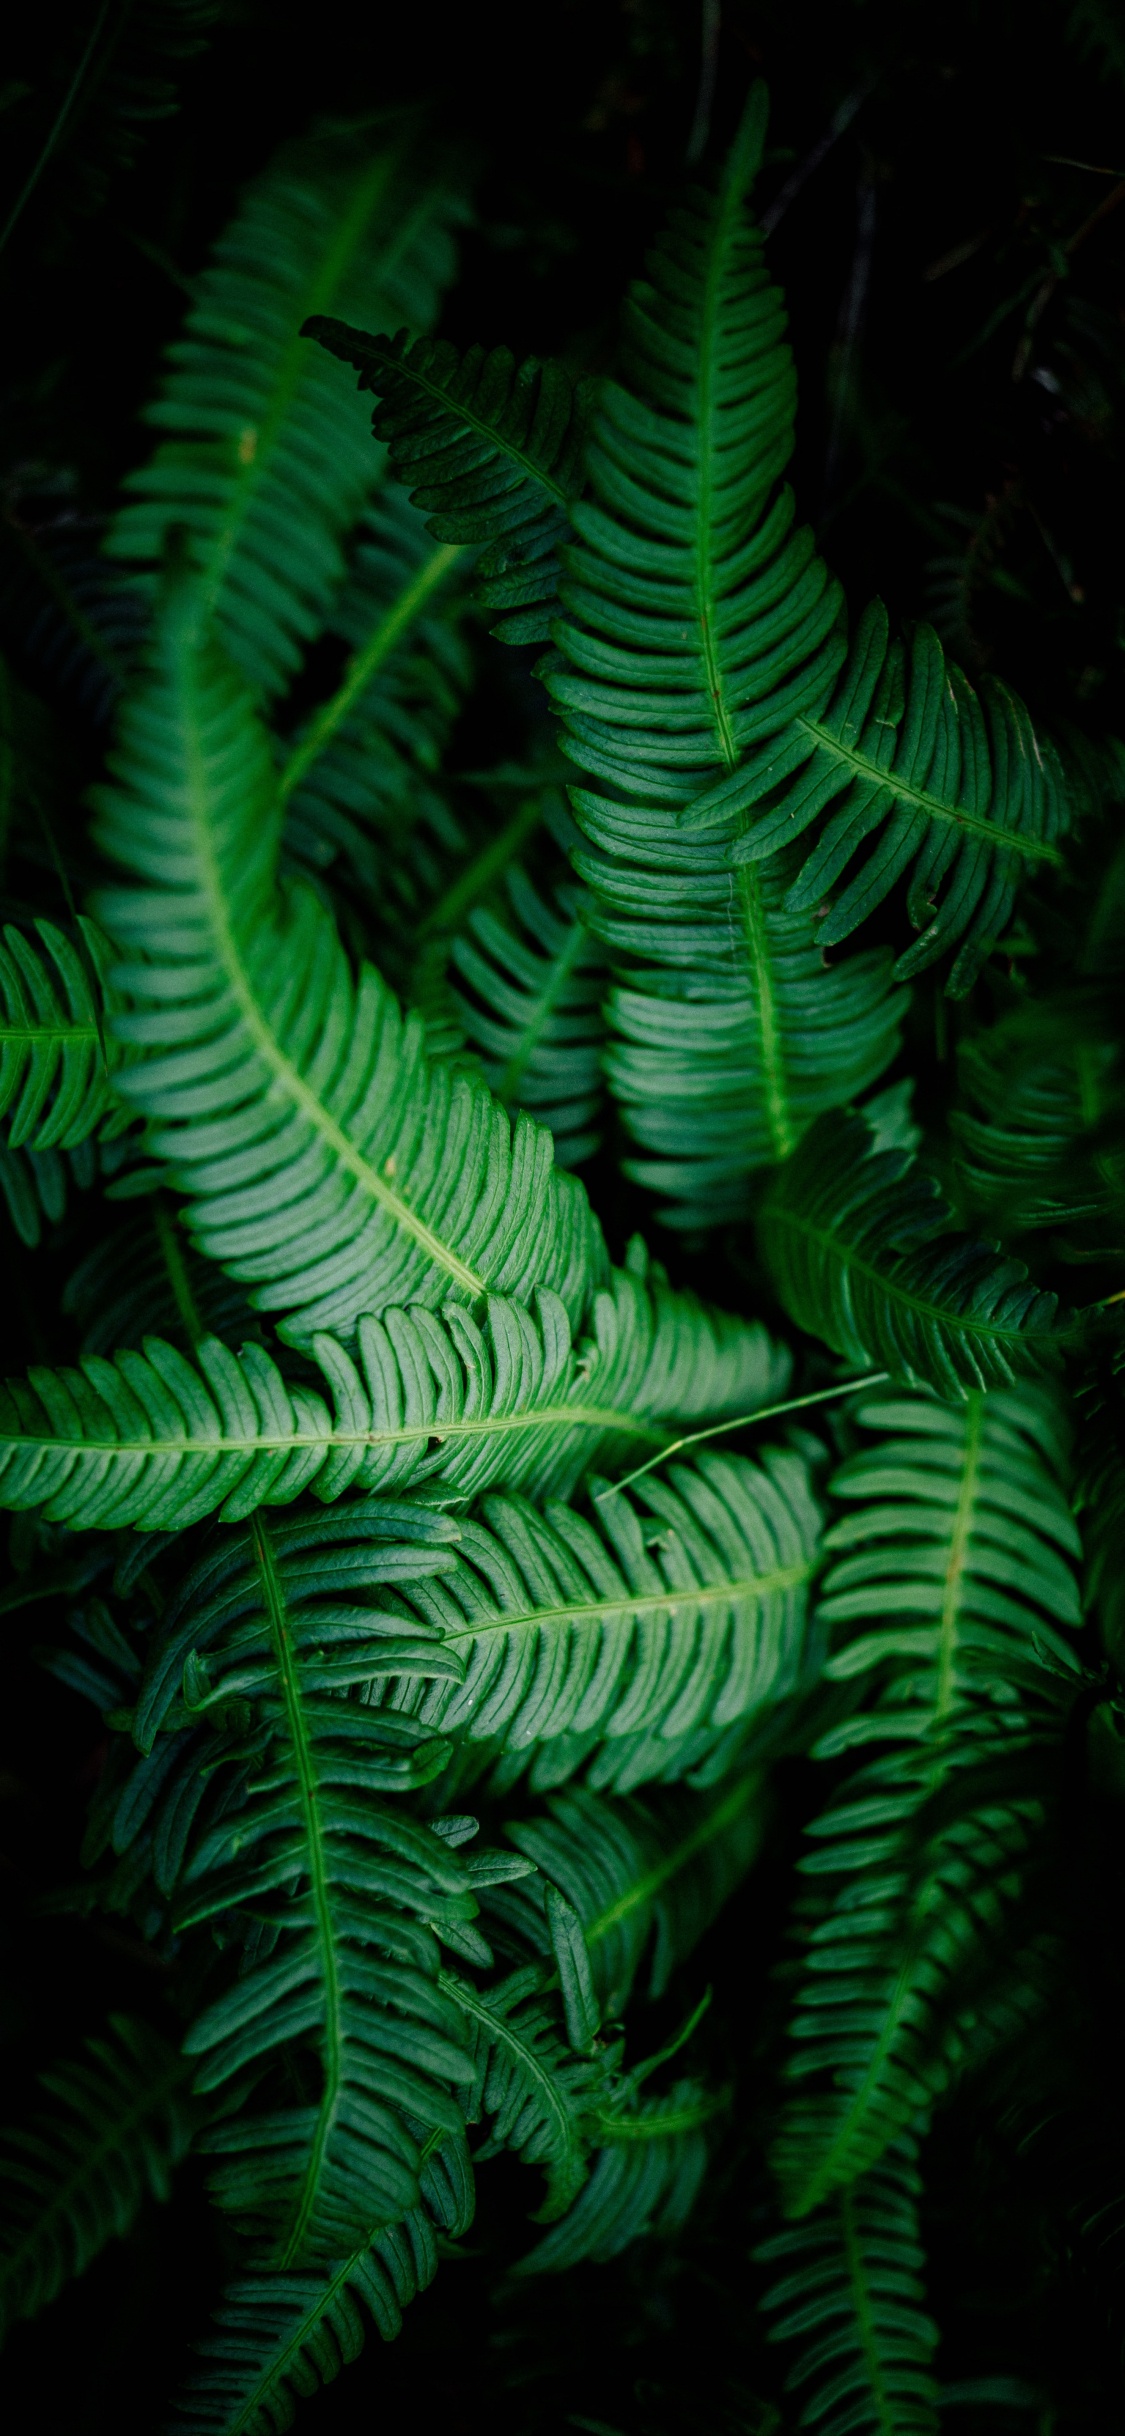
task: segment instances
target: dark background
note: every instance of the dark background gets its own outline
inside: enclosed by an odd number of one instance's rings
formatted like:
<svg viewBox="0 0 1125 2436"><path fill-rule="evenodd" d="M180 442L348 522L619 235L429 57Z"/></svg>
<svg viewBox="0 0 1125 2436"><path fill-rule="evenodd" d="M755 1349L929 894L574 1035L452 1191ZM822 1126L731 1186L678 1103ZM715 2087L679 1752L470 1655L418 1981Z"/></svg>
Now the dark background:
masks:
<svg viewBox="0 0 1125 2436"><path fill-rule="evenodd" d="M6 366L0 414L0 481L7 518L62 519L94 540L121 473L148 449L138 419L198 268L250 175L315 120L416 101L479 162L477 218L441 328L454 339L549 351L596 370L611 359L617 302L680 179L693 131L721 151L755 74L768 78L773 113L760 201L776 225L770 259L788 294L800 380L797 493L855 607L877 586L898 617L931 616L970 672L989 666L1023 690L1034 713L1072 741L1125 733L1125 464L1125 7L1095 0L910 1L722 0L543 0L369 8L237 0L200 19L197 55L167 60L168 10L43 3L8 25L1 74L0 220L16 202L93 32L103 61L0 252ZM748 2254L764 2192L758 2131L772 2094L756 2060L782 1992L766 1975L782 1943L801 1782L784 1778L766 1861L712 1936L701 1969L715 1984L712 2064L741 2094L706 2204L678 2253L585 2270L514 2298L496 2279L525 2243L528 2177L504 2162L482 2174L479 2223L388 2354L374 2344L337 2385L301 2410L307 2430L431 2422L455 2436L539 2436L571 2426L610 2436L771 2430L780 2372L755 2327ZM1091 2436L1121 2424L1118 2331L1111 2300L1010 2143L965 2105L945 2116L927 2154L933 2302L944 2332L943 2377L1016 2376L987 2417L998 2436ZM8 1970L1 2014L10 2113L41 2055L99 2022L107 2003L151 2005L153 1961L124 1929L36 1916L37 1890L74 1872L85 1796L99 1760L87 1708L37 1674L28 1613L11 1620L0 1759L0 1873ZM153 2209L44 2320L13 2338L1 2387L13 2425L120 2436L152 2430L223 2272L222 2241L198 2186L169 2213ZM26 1262L4 1239L6 1361L39 1351ZM135 117L138 77L174 87L178 113L150 124ZM0 600L0 638L19 668L28 637L17 591ZM77 723L75 796L101 748ZM719 18L710 107L702 43ZM978 2418L951 2404L952 2436L971 2436Z"/></svg>

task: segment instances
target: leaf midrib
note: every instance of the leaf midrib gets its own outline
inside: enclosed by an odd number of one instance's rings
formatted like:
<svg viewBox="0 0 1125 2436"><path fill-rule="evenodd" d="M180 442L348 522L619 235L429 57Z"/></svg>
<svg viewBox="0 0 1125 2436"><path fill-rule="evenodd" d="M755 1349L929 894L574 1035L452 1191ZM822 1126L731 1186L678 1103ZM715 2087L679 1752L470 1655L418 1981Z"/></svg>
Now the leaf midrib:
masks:
<svg viewBox="0 0 1125 2436"><path fill-rule="evenodd" d="M186 724L185 756L188 766L188 797L196 839L200 880L220 960L232 994L258 1056L342 1166L355 1177L366 1193L414 1240L430 1259L475 1299L487 1292L487 1283L452 1251L370 1164L329 1112L281 1047L258 1004L231 924L209 823L210 796L189 664L184 684L194 715Z"/></svg>
<svg viewBox="0 0 1125 2436"><path fill-rule="evenodd" d="M830 1254L842 1266L863 1277L891 1300L922 1318L931 1320L950 1332L979 1337L985 1341L1024 1344L1035 1341L1030 1331L1017 1326L1004 1326L954 1313L943 1307L908 1292L895 1280L866 1260L837 1235L817 1227L791 1209L775 1205L768 1214L772 1224L786 1226ZM1057 1338L1062 1331L1043 1332Z"/></svg>
<svg viewBox="0 0 1125 2436"><path fill-rule="evenodd" d="M805 714L799 714L793 724L808 736L812 744L849 769L855 779L878 787L903 803L915 805L931 819L953 825L987 841L996 850L1006 849L1029 860L1062 866L1064 859L1059 849L1046 840L1035 840L936 796L868 758L858 748L847 745Z"/></svg>
<svg viewBox="0 0 1125 2436"><path fill-rule="evenodd" d="M101 1438L68 1439L55 1435L21 1433L17 1436L0 1432L0 1463L10 1453L40 1449L60 1454L179 1456L185 1459L230 1453L255 1455L322 1447L326 1454L337 1448L391 1446L434 1440L484 1438L525 1431L583 1426L593 1430L613 1430L664 1446L666 1433L654 1424L617 1408L580 1405L562 1405L498 1416L422 1422L393 1429L317 1432L298 1430L286 1435L265 1433L257 1437Z"/></svg>
<svg viewBox="0 0 1125 2436"><path fill-rule="evenodd" d="M546 1626L640 1616L688 1608L694 1611L703 1606L730 1605L746 1599L761 1599L806 1583L812 1572L811 1563L804 1562L765 1574L691 1586L670 1585L657 1592L632 1593L626 1588L621 1594L481 1617L444 1632L444 1646L453 1649L496 1633L537 1630Z"/></svg>

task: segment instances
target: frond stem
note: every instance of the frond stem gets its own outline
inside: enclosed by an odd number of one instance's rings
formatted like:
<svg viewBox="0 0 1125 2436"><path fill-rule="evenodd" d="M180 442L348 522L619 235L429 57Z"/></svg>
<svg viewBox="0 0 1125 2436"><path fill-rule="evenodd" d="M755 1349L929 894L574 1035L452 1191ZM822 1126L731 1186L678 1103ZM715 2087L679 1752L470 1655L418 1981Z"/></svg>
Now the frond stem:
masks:
<svg viewBox="0 0 1125 2436"><path fill-rule="evenodd" d="M448 544L435 547L375 626L364 645L352 657L338 691L325 703L288 757L279 775L279 792L283 803L302 781L336 733L381 666L456 563L468 554L465 546Z"/></svg>

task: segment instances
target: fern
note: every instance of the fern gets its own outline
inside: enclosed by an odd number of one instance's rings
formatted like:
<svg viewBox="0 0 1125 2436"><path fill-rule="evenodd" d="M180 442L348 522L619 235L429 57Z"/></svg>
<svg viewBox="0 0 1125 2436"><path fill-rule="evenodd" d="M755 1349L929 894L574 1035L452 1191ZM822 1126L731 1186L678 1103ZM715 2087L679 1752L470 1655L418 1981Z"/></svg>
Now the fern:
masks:
<svg viewBox="0 0 1125 2436"><path fill-rule="evenodd" d="M567 528L567 504L583 486L582 454L590 399L587 384L574 385L560 365L530 358L518 367L509 350L472 348L462 359L447 341L374 338L331 317L315 315L305 325L305 334L360 371L359 389L372 389L380 400L374 415L375 436L387 444L392 472L405 483L438 542L459 547L485 545L475 561L476 588L482 607L500 615L492 630L511 643L545 639L556 600L559 543Z"/></svg>
<svg viewBox="0 0 1125 2436"><path fill-rule="evenodd" d="M381 1585L448 1563L453 1526L414 1508L377 1502L353 1506L339 1517L227 1534L193 1568L167 1607L137 1700L133 1731L145 1753L181 1721L214 1720L226 1734L203 1776L195 1753L185 1779L145 1760L118 1813L118 1848L136 1838L155 1802L159 1880L177 1887L178 1928L248 1917L259 1926L239 1973L196 2015L185 2040L200 2091L227 2089L249 2073L266 2103L216 2124L206 2136L218 2196L283 2268L349 2254L372 2225L392 2223L417 2203L421 2148L408 2123L456 2134L461 2120L449 2087L470 2078L458 2013L439 1989L432 1920L473 1916L467 1871L448 1844L387 1797L432 1778L450 1750L405 1720L332 1695L393 1669L458 1670L431 1632L390 1621ZM230 1757L225 1798L206 1800L217 1764ZM315 2070L302 2078L293 2043L303 2041ZM274 2090L261 2076L290 2056Z"/></svg>
<svg viewBox="0 0 1125 2436"><path fill-rule="evenodd" d="M291 1333L307 1340L318 1327L348 1331L360 1313L408 1300L476 1299L488 1289L527 1298L537 1284L560 1292L574 1322L606 1272L599 1230L579 1185L553 1171L550 1135L522 1116L514 1129L475 1079L426 1065L419 1019L404 1018L372 967L353 980L330 916L307 888L276 885L280 809L265 736L237 679L200 634L192 589L180 587L161 621L151 682L126 708L116 758L119 786L99 791L99 837L106 851L148 885L103 894L105 925L132 958L118 978L134 1010L118 1019L118 1033L143 1052L119 1085L150 1120L153 1146L194 1201L189 1220L200 1248L249 1285L257 1306L287 1311Z"/></svg>
<svg viewBox="0 0 1125 2436"><path fill-rule="evenodd" d="M1055 1363L1068 1335L1054 1295L1035 1288L1022 1264L949 1229L947 1206L935 1184L903 1149L879 1150L863 1116L834 1115L823 1118L775 1180L759 1214L759 1241L778 1291L791 1317L858 1366L880 1365L905 1382L926 1384L953 1400L975 1389L1008 1384L1015 1376Z"/></svg>
<svg viewBox="0 0 1125 2436"><path fill-rule="evenodd" d="M43 1509L51 1520L109 1528L179 1529L218 1510L227 1521L242 1519L262 1503L286 1504L310 1484L327 1501L354 1487L399 1488L437 1479L464 1497L494 1483L565 1493L594 1459L666 1442L662 1422L725 1412L748 1416L787 1383L788 1361L758 1325L727 1320L655 1281L647 1290L636 1273L618 1271L591 1311L592 1336L572 1348L564 1306L544 1291L533 1316L505 1298L490 1298L484 1330L454 1304L437 1319L422 1306L359 1322L357 1366L336 1339L318 1334L312 1348L336 1410L302 1381L287 1382L266 1349L248 1343L237 1358L217 1338L199 1335L190 1278L175 1269L179 1251L166 1214L161 1249L194 1346L194 1363L159 1339L146 1339L144 1353L89 1354L78 1371L38 1368L0 1390L0 1506Z"/></svg>
<svg viewBox="0 0 1125 2436"><path fill-rule="evenodd" d="M872 2173L804 2223L759 2245L756 2260L783 2272L763 2297L763 2309L782 2312L769 2329L770 2341L800 2341L802 2348L786 2382L790 2389L810 2386L800 2421L837 2436L936 2436L938 2399L931 2369L938 2331L925 2313L921 2273L924 2263L918 2228L919 2177L916 2139L907 2135Z"/></svg>
<svg viewBox="0 0 1125 2436"><path fill-rule="evenodd" d="M416 326L430 321L453 266L451 235L465 208L447 174L430 181L410 155L408 131L391 123L374 142L368 129L317 137L284 151L250 190L199 283L183 337L172 344L165 390L147 411L164 438L151 464L126 478L127 496L107 545L113 556L150 566L162 558L171 529L186 527L204 595L232 658L257 691L276 694L290 680L309 641L319 632L344 573L342 540L377 479L362 411L329 361L302 345L298 332L307 314L335 303L372 315L404 313Z"/></svg>
<svg viewBox="0 0 1125 2436"><path fill-rule="evenodd" d="M468 2231L473 2215L473 2183L463 2140L448 2134L421 2171L422 2203L395 2226L379 2232L326 2270L243 2279L230 2287L217 2314L216 2329L200 2346L206 2365L197 2370L183 2397L174 2424L179 2436L279 2436L292 2425L298 2402L329 2382L362 2350L367 2317L385 2342L401 2329L403 2308L432 2282L438 2263L436 2233L454 2239Z"/></svg>
<svg viewBox="0 0 1125 2436"><path fill-rule="evenodd" d="M103 1040L101 1001L110 951L93 924L80 919L80 950L53 923L38 921L39 950L12 924L5 925L0 954L0 1114L7 1117L6 1139L9 1148L73 1150L97 1129L113 1135L128 1121L113 1101Z"/></svg>
<svg viewBox="0 0 1125 2436"><path fill-rule="evenodd" d="M696 1737L704 1746L794 1688L802 1663L806 1590L815 1554L817 1517L802 1459L774 1449L759 1464L713 1454L646 1480L635 1501L618 1491L600 1500L597 1527L573 1510L552 1502L542 1515L523 1499L488 1497L481 1522L464 1522L454 1562L441 1578L402 1592L402 1613L441 1631L443 1652L463 1679L427 1690L404 1684L396 1702L430 1731L476 1739L500 1734L513 1752L570 1735L583 1757L591 1739L605 1742L619 1772L642 1756L644 1774L658 1773L660 1745L669 1757L683 1738Z"/></svg>
<svg viewBox="0 0 1125 2436"><path fill-rule="evenodd" d="M454 939L451 958L464 987L454 993L467 1040L480 1052L485 1076L503 1107L523 1107L550 1126L560 1166L577 1167L599 1147L604 960L590 934L585 900L574 887L556 889L554 905L549 905L517 863L505 874L513 924L481 907L470 916L470 936Z"/></svg>
<svg viewBox="0 0 1125 2436"><path fill-rule="evenodd" d="M147 2194L166 2201L173 2171L187 2153L198 2112L187 2091L188 2067L165 2039L139 2020L115 2014L104 2033L87 2041L84 2060L53 2066L39 2077L55 2104L22 2128L6 2131L0 2146L0 2337L15 2319L33 2316L55 2298L67 2280L81 2274L111 2239L127 2234Z"/></svg>
<svg viewBox="0 0 1125 2436"><path fill-rule="evenodd" d="M279 779L286 808L286 852L315 870L332 872L339 863L358 882L384 937L393 933L392 909L416 922L426 886L440 867L440 857L461 842L461 827L435 780L449 731L466 693L471 670L457 615L461 595L449 585L461 554L455 547L431 545L420 520L394 487L362 517L347 582L329 614L332 632L351 648L341 683L290 742Z"/></svg>
<svg viewBox="0 0 1125 2436"><path fill-rule="evenodd" d="M763 1785L758 1771L746 1769L706 1795L679 1790L654 1797L610 1800L579 1784L550 1797L545 1815L507 1824L508 1838L536 1863L539 1874L517 1887L488 1890L482 1899L488 1920L514 1925L525 1941L546 1955L550 1948L541 1892L547 1879L562 1889L580 1914L597 1989L611 2018L627 2004L639 1968L651 1946L648 1995L662 1996L673 1971L690 1952L749 1869L759 1849L764 1825Z"/></svg>
<svg viewBox="0 0 1125 2436"><path fill-rule="evenodd" d="M994 1760L1022 1746L1050 1698L1046 1667L1073 1684L1077 1663L1064 1634L1081 1620L1071 1563L1079 1547L1065 1492L1065 1441L1054 1406L1026 1385L1010 1393L973 1394L959 1412L923 1398L876 1403L858 1416L880 1439L844 1465L834 1487L855 1509L830 1529L821 1614L826 1625L858 1627L827 1663L830 1678L874 1684L872 1704L821 1738L822 1757L873 1745L875 1756L843 1784L813 1829L814 1849L801 1865L822 1892L807 1933L805 1976L794 2013L791 2076L801 2084L782 2130L777 2159L789 2210L807 2214L832 2188L856 2180L947 2086L979 2023L981 1956L1001 1944L1004 1915L1018 1889L1024 1854L1043 1826L1039 1793L1006 1789Z"/></svg>
<svg viewBox="0 0 1125 2436"><path fill-rule="evenodd" d="M957 1058L962 1101L949 1114L955 1142L958 1182L973 1207L1007 1236L1045 1227L1088 1225L1110 1229L1109 1240L1099 1231L1089 1247L1102 1256L1125 1249L1121 1236L1125 1183L1117 1141L1122 1095L1119 1046L1109 1022L1094 1003L1058 1002L1019 1008L962 1043Z"/></svg>
<svg viewBox="0 0 1125 2436"><path fill-rule="evenodd" d="M593 2127L602 2144L588 2179L567 2214L513 2269L517 2276L566 2271L584 2259L602 2263L646 2236L668 2238L684 2226L696 2200L709 2157L704 2130L724 2103L691 2081L681 2081L662 2097L639 2101L631 2110L597 2116Z"/></svg>

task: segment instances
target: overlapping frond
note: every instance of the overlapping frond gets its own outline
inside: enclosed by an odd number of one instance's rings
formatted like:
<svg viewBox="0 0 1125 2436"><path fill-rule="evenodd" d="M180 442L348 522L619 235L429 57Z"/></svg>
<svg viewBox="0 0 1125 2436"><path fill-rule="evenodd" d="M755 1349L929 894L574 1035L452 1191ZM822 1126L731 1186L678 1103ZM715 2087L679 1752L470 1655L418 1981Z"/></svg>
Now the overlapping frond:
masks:
<svg viewBox="0 0 1125 2436"><path fill-rule="evenodd" d="M55 2103L21 2128L4 2131L0 2143L0 2337L17 2318L33 2316L54 2299L66 2281L82 2273L110 2240L128 2232L146 2195L166 2200L172 2174L187 2152L200 2111L188 2092L189 2067L167 2040L142 2021L115 2014L103 2035L88 2040L83 2060L54 2065L39 2077Z"/></svg>
<svg viewBox="0 0 1125 2436"><path fill-rule="evenodd" d="M281 2436L293 2424L298 2402L330 2382L363 2349L368 2319L385 2342L399 2333L404 2307L432 2282L438 2264L437 2233L453 2241L468 2231L473 2215L473 2181L463 2137L449 2133L421 2169L421 2204L343 2259L320 2271L244 2278L227 2289L212 2332L199 2347L203 2360L183 2395L173 2424L178 2436Z"/></svg>
<svg viewBox="0 0 1125 2436"><path fill-rule="evenodd" d="M769 2329L770 2341L798 2341L802 2347L786 2381L790 2390L806 2388L800 2425L817 2427L826 2436L936 2436L938 2422L933 2363L938 2331L925 2310L918 2208L921 2191L916 2138L906 2135L873 2172L806 2221L758 2246L756 2260L782 2273L763 2297L762 2308L779 2314Z"/></svg>
<svg viewBox="0 0 1125 2436"><path fill-rule="evenodd" d="M483 1898L485 1913L515 1927L544 1954L550 1949L541 1891L547 1879L564 1890L582 1919L597 1990L610 2017L624 2009L641 1964L649 1953L648 1994L661 1996L674 1969L690 1952L750 1868L758 1852L765 1823L765 1797L760 1771L745 1767L729 1782L704 1792L669 1791L655 1796L611 1799L580 1784L551 1795L542 1814L506 1824L510 1841L536 1863L539 1874L516 1887L489 1891Z"/></svg>
<svg viewBox="0 0 1125 2436"><path fill-rule="evenodd" d="M708 2162L706 2128L722 2110L722 2098L685 2079L657 2098L639 2099L627 2110L599 2113L590 2118L589 2129L599 2146L589 2176L567 2213L513 2269L518 2276L565 2271L585 2259L602 2263L646 2236L668 2237L682 2228L693 2208Z"/></svg>
<svg viewBox="0 0 1125 2436"><path fill-rule="evenodd" d="M219 1510L231 1522L266 1504L288 1504L308 1486L328 1502L352 1488L397 1489L437 1480L463 1498L497 1483L538 1493L568 1494L584 1470L633 1450L660 1447L669 1422L751 1413L784 1391L790 1360L758 1324L735 1321L632 1271L619 1271L593 1301L589 1335L575 1345L559 1298L543 1291L531 1313L506 1298L490 1297L483 1327L456 1304L435 1315L422 1306L360 1319L356 1361L334 1337L317 1334L310 1349L333 1399L283 1374L265 1348L248 1343L237 1357L215 1336L196 1337L193 1361L155 1337L139 1351L86 1355L80 1369L37 1369L0 1389L0 1507L44 1510L50 1519L84 1527L178 1529Z"/></svg>
<svg viewBox="0 0 1125 2436"><path fill-rule="evenodd" d="M844 940L876 909L909 865L908 916L919 937L896 961L896 977L909 978L959 942L946 994L962 998L1008 922L1020 878L1063 862L1058 841L1070 823L1071 804L1058 755L1034 727L1022 702L995 680L982 680L977 691L946 657L932 628L918 626L907 646L891 642L885 609L875 601L862 616L835 691L822 709L797 715L787 736L761 748L720 799L720 821L759 812L730 849L737 869L752 864L801 836L830 805L832 810L786 899L791 910L810 912L830 901L814 935L826 947ZM710 807L695 805L686 820L710 819ZM876 840L857 871L854 860L869 840Z"/></svg>
<svg viewBox="0 0 1125 2436"><path fill-rule="evenodd" d="M206 2138L218 2200L252 2231L278 2267L338 2259L418 2203L421 2139L434 2130L456 2134L462 2121L450 2088L471 2078L460 2017L440 1987L434 1923L473 1917L469 1874L453 1847L392 1797L431 1779L448 1760L450 1746L404 1718L340 1695L388 1672L461 1672L432 1629L390 1612L387 1585L447 1565L457 1526L422 1509L375 1499L339 1515L224 1533L191 1570L166 1607L136 1703L133 1732L146 1756L123 1792L114 1834L118 1849L146 1835L157 1882L175 1890L178 1929L243 1920L243 1962L193 2021L185 2040L199 2090L226 2089L250 2072L258 2100L213 2125ZM199 1724L227 1736L208 1753L197 1746Z"/></svg>
<svg viewBox="0 0 1125 2436"><path fill-rule="evenodd" d="M712 1454L649 1477L631 1494L613 1490L592 1505L596 1521L553 1501L541 1512L524 1499L488 1496L479 1521L465 1522L451 1568L401 1593L404 1612L441 1631L443 1652L458 1661L457 1683L404 1686L395 1703L430 1731L477 1739L498 1735L516 1753L569 1736L575 1767L599 1741L620 1789L659 1772L661 1761L690 1736L706 1745L793 1689L801 1668L807 1588L815 1557L818 1518L804 1461L774 1448L759 1461Z"/></svg>
<svg viewBox="0 0 1125 2436"><path fill-rule="evenodd" d="M126 1122L110 1086L103 1018L110 950L94 924L79 916L84 955L53 922L37 920L38 946L13 924L5 924L0 949L0 1115L7 1119L5 1139L12 1150L24 1145L36 1151L75 1148L112 1116L109 1131L119 1131Z"/></svg>
<svg viewBox="0 0 1125 2436"><path fill-rule="evenodd" d="M487 1290L528 1299L536 1284L558 1291L575 1322L606 1272L601 1236L580 1185L555 1171L550 1134L523 1115L512 1125L478 1078L426 1062L420 1018L405 1018L377 973L368 965L354 978L328 911L304 884L276 882L281 807L266 739L240 681L201 632L194 588L174 586L160 623L150 681L126 706L114 762L117 786L99 790L99 842L141 885L102 894L108 930L130 959L116 974L128 1006L116 1029L139 1053L119 1085L150 1120L152 1145L191 1200L190 1223L202 1250L252 1287L258 1305L287 1313L289 1330L306 1341L318 1327L349 1332L359 1314L408 1301L476 1300Z"/></svg>
<svg viewBox="0 0 1125 2436"><path fill-rule="evenodd" d="M517 862L505 875L511 920L483 906L470 915L468 933L453 940L452 961L463 986L454 992L466 1039L479 1052L485 1076L503 1107L527 1109L550 1127L559 1165L574 1168L598 1149L603 1096L602 1055L605 1030L601 1006L606 981L604 957L589 928L589 899L573 886L557 888L551 905Z"/></svg>
<svg viewBox="0 0 1125 2436"><path fill-rule="evenodd" d="M442 753L467 689L471 668L457 613L464 597L456 582L461 550L431 542L422 519L392 484L362 516L345 587L332 605L328 623L350 652L339 686L290 740L279 780L286 807L284 851L318 872L342 868L363 892L366 912L389 934L403 917L415 924L448 858L461 842L461 827L438 782Z"/></svg>
<svg viewBox="0 0 1125 2436"><path fill-rule="evenodd" d="M1040 1792L997 1771L1042 1725L1056 1679L1078 1678L1067 1634L1082 1616L1072 1564L1080 1549L1066 1494L1066 1444L1056 1403L1027 1384L948 1407L927 1398L879 1400L858 1417L880 1437L844 1465L833 1485L853 1510L830 1528L821 1620L845 1639L827 1663L830 1679L871 1682L870 1702L821 1740L822 1757L866 1747L875 1754L839 1786L800 1866L814 1889L805 1931L805 1973L794 2011L790 2076L795 2083L776 2156L789 2212L807 2214L833 2189L853 2181L943 2092L988 2025L1007 1963L1004 1923L1044 1814ZM1002 1986L999 2003L1018 2017L1019 1998Z"/></svg>
<svg viewBox="0 0 1125 2436"><path fill-rule="evenodd" d="M557 601L559 544L567 530L567 506L584 484L583 447L589 408L589 383L575 383L559 364L529 358L518 366L509 349L472 347L462 358L448 341L375 336L320 314L305 324L307 335L360 372L359 388L375 392L374 432L387 446L392 473L405 484L438 542L476 550L476 596L496 620L492 630L512 643L545 639Z"/></svg>
<svg viewBox="0 0 1125 2436"><path fill-rule="evenodd" d="M291 679L305 646L319 630L344 573L343 538L379 477L362 406L329 356L306 345L298 334L309 313L333 309L427 326L453 268L452 231L466 212L448 164L430 174L412 151L410 127L391 123L318 135L284 151L249 190L200 279L182 336L172 344L164 390L147 411L163 438L151 463L126 477L127 496L107 544L113 556L150 566L160 561L173 528L187 529L191 557L230 654L257 691L275 694Z"/></svg>
<svg viewBox="0 0 1125 2436"><path fill-rule="evenodd" d="M1022 1263L951 1229L949 1209L936 1185L904 1149L875 1149L871 1130L862 1116L834 1113L822 1118L772 1184L758 1217L759 1242L780 1296L792 1319L858 1366L884 1366L894 1377L956 1399L972 1389L999 1386L1056 1361L1068 1334L1054 1295L1036 1288Z"/></svg>
<svg viewBox="0 0 1125 2436"><path fill-rule="evenodd" d="M1076 998L1021 1007L963 1041L957 1054L961 1102L950 1111L959 1183L971 1205L1004 1235L1084 1224L1099 1231L1089 1239L1102 1254L1125 1251L1125 1166L1119 1146L1123 1090L1120 1047L1109 1011L1092 999Z"/></svg>
<svg viewBox="0 0 1125 2436"><path fill-rule="evenodd" d="M564 2215L586 2181L590 2141L584 2113L605 2085L603 2060L574 2052L559 2029L558 2006L544 1991L545 1972L530 1963L487 1989L475 1989L458 1974L446 1973L443 1978L469 2026L475 2078L466 2096L466 2118L471 2125L489 2117L489 2139L475 2151L480 2159L509 2149L544 2172L547 2190L536 2221L550 2222Z"/></svg>

